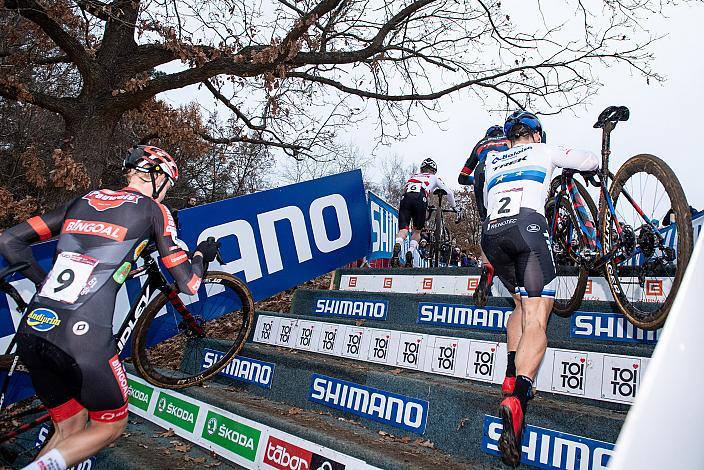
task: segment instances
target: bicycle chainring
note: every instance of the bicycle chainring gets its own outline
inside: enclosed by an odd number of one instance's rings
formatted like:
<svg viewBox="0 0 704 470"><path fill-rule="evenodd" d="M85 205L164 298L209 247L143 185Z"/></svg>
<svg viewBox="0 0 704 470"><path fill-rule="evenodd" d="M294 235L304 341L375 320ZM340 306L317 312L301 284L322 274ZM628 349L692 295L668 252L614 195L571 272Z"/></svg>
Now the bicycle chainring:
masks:
<svg viewBox="0 0 704 470"><path fill-rule="evenodd" d="M621 228L621 244L623 251L627 258L635 251L636 245L636 239L635 234L633 228L629 225L624 224Z"/></svg>
<svg viewBox="0 0 704 470"><path fill-rule="evenodd" d="M644 225L640 227L637 242L643 255L649 258L653 256L655 252L655 249L658 244L658 238L650 225Z"/></svg>

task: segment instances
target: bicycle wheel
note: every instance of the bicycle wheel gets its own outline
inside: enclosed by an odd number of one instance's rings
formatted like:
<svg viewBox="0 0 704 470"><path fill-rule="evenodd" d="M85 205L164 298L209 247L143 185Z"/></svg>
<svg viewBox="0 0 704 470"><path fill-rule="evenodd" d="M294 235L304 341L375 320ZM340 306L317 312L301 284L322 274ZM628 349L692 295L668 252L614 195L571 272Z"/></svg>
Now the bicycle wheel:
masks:
<svg viewBox="0 0 704 470"><path fill-rule="evenodd" d="M568 196L564 193L560 199L557 221L555 221L555 195L551 193L551 197L547 201L545 211L548 227L552 235L552 246L553 258L557 275L555 299L553 306L553 312L560 316L569 317L582 303L588 279L588 270L582 257L585 250L590 248L579 229L579 222ZM585 188L575 181L577 188L591 215L596 221L596 208ZM559 185L555 190L559 192Z"/></svg>
<svg viewBox="0 0 704 470"><path fill-rule="evenodd" d="M163 388L178 389L199 383L213 376L225 367L242 348L248 337L253 323L254 307L252 296L246 284L235 276L222 272L208 272L195 296L179 295L185 306L203 329L202 334L195 335L164 292L159 293L147 306L136 327L132 348L134 364L139 374L149 382Z"/></svg>
<svg viewBox="0 0 704 470"><path fill-rule="evenodd" d="M663 325L675 297L691 255L693 246L693 234L689 206L678 179L670 167L660 159L650 154L640 154L629 159L619 170L613 179L610 194L619 224L618 228L603 197L600 203L600 219L605 250L616 249L616 257L605 266L605 275L614 298L623 314L636 326L648 330L656 329ZM671 208L675 222L667 229L660 228L658 219L664 217ZM676 243L673 234L667 234L676 229ZM649 224L645 217L654 222Z"/></svg>

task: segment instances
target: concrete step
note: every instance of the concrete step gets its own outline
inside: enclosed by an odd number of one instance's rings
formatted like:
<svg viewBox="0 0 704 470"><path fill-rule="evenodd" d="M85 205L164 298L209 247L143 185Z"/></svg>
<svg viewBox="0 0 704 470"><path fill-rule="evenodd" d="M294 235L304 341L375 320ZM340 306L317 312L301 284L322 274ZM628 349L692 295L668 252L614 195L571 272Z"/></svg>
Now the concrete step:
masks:
<svg viewBox="0 0 704 470"><path fill-rule="evenodd" d="M241 354L271 368L268 384L256 380L262 370L250 367L248 373L240 362L237 368L225 369L231 376L219 375L214 382L266 399L265 403L282 403L312 412L328 413L346 420L358 422L365 428L381 431L408 439L422 438L431 441L436 448L458 458L496 466L497 459L490 455L495 447L498 426L493 418L501 399L499 386L369 363L361 363L347 358L327 356L268 345L248 344ZM587 459L591 457L568 450L582 442L595 442L596 447L588 451L608 457L622 425L628 406L612 403L605 404L569 396L539 392L529 406L528 422L532 427L524 442L526 455L554 459L556 453L565 453L566 468L578 467L580 458ZM220 395L206 389L204 393L211 401ZM368 455L363 459L377 466L379 461ZM415 468L438 468L419 463ZM198 391L185 391L191 396ZM560 436L561 441L555 441L555 436Z"/></svg>
<svg viewBox="0 0 704 470"><path fill-rule="evenodd" d="M348 359L360 363L375 363L394 368L422 371L428 374L450 376L458 379L498 384L502 382L507 362L506 347L503 338L481 339L462 337L451 332L448 336L432 333L398 330L389 325L379 328L372 327L362 320L359 324L325 322L315 319L304 319L285 314L258 312L252 342L284 347L316 354ZM564 341L549 346L536 377L536 387L544 393L566 395L603 402L602 407L633 403L650 358L644 356L603 352L585 348L581 349Z"/></svg>
<svg viewBox="0 0 704 470"><path fill-rule="evenodd" d="M501 341L505 339L505 323L514 306L513 299L504 297L490 297L486 307L474 307L471 296L461 295L352 292L324 290L297 289L294 295L290 313L297 318L349 324L363 320L366 327L387 328L449 336ZM568 318L552 315L548 325L548 344L555 347L583 348L614 354L624 354L650 357L661 331L645 331L632 326L617 310L614 304L594 301L584 301L579 311Z"/></svg>
<svg viewBox="0 0 704 470"><path fill-rule="evenodd" d="M244 463L245 468L280 469L322 469L327 470L360 469L471 468L482 469L499 468L491 459L472 460L449 455L429 445L424 439L402 437L397 433L382 433L374 426L368 427L354 419L341 419L339 415L328 410L309 410L276 400L272 397L265 398L235 383L224 381L211 381L202 386L191 387L177 392L155 389L150 390L146 407L134 407L133 411L163 427L170 427L182 438L207 446L220 456L241 462L248 452L250 460ZM132 389L143 390L149 385L134 376L129 376ZM145 398L132 394L131 405ZM183 410L175 411L170 406L174 403Z"/></svg>

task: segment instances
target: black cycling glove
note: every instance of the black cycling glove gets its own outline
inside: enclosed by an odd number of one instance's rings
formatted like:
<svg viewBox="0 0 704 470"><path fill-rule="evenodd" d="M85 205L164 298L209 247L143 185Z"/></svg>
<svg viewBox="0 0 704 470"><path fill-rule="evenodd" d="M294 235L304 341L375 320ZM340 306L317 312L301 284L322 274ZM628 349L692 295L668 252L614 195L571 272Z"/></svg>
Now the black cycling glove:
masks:
<svg viewBox="0 0 704 470"><path fill-rule="evenodd" d="M220 249L221 244L219 241L211 240L205 240L198 244L196 250L202 253L204 262L209 263L213 261L216 257L219 247Z"/></svg>

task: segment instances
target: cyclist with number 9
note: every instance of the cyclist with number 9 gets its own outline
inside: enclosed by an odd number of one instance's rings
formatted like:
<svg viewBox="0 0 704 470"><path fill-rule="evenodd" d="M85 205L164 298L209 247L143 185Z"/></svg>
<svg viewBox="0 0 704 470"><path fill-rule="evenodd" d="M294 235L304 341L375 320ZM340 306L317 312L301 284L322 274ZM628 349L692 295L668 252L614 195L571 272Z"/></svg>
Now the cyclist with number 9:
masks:
<svg viewBox="0 0 704 470"><path fill-rule="evenodd" d="M65 469L93 455L119 437L127 424L128 383L126 374L118 356L112 326L116 295L140 253L150 241L156 242L161 259L182 292L192 295L198 290L206 264L215 258L219 242L200 243L191 260L177 243L175 226L170 212L161 202L178 177L178 168L173 158L162 149L152 146L134 146L127 154L123 164L129 186L117 191L106 189L94 190L49 213L34 217L5 231L0 238L0 254L10 263L29 261L31 266L22 273L37 285L38 292L31 301L17 330L17 353L29 372L36 392L52 418L55 432L29 469ZM53 267L47 276L32 255L31 244L59 235Z"/></svg>
<svg viewBox="0 0 704 470"><path fill-rule="evenodd" d="M509 396L502 401L499 410L503 425L499 446L504 462L514 466L519 465L521 454L521 437L528 400L532 397L532 385L547 347L546 327L554 299L556 274L550 246L546 219L543 213L553 171L557 167L586 171L598 170L599 160L595 153L545 144L545 135L538 117L527 111L516 111L505 121L504 130L511 147L503 152L490 152L486 158L484 193L488 215L483 224L481 245L496 274L512 295L516 306L507 323L508 365L501 392Z"/></svg>

